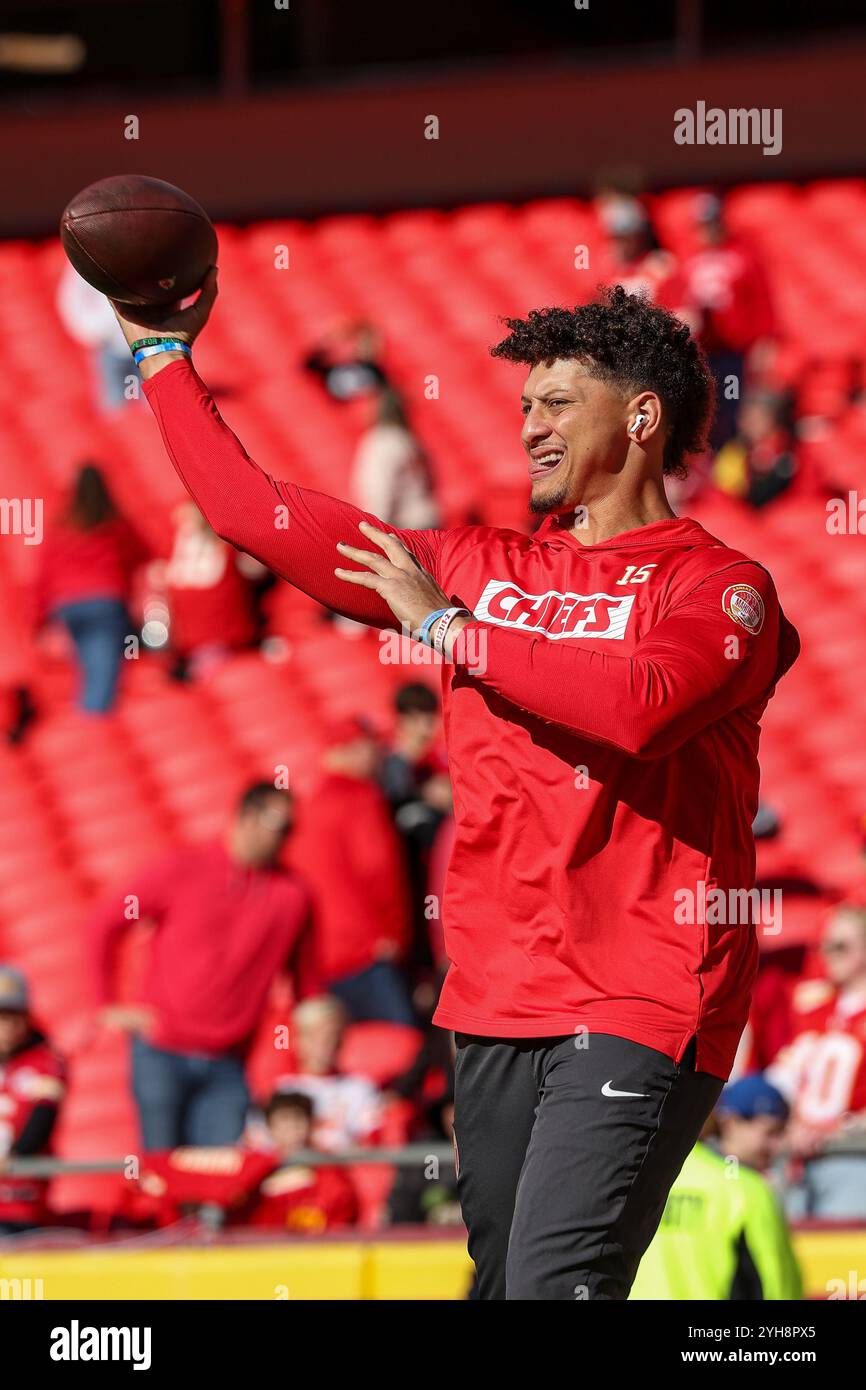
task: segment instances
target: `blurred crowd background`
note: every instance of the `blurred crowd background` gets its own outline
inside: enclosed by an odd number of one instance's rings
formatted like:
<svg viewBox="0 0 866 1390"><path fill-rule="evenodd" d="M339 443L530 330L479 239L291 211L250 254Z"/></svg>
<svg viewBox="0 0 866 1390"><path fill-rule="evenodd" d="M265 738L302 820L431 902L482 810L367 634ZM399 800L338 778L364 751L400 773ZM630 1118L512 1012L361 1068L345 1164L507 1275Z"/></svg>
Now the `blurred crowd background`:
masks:
<svg viewBox="0 0 866 1390"><path fill-rule="evenodd" d="M322 609L213 535L171 470L110 309L65 263L57 240L41 226L38 198L0 245L0 284L10 326L0 387L0 597L0 1231L10 1237L61 1225L104 1234L196 1220L313 1235L332 1229L460 1225L452 1168L296 1161L295 1155L450 1142L451 1040L429 1023L446 962L440 905L454 822L440 716L440 670L431 657L396 660L377 634ZM758 926L762 971L734 1077L673 1194L635 1295L640 1297L798 1297L801 1285L785 1222L866 1222L866 757L863 722L866 364L861 307L866 286L866 181L831 149L786 168L754 153L739 177L702 155L703 174L659 179L637 151L606 163L575 147L570 170L501 193L344 207L323 197L314 216L274 168L274 199L220 226L221 299L195 360L250 454L272 474L349 499L399 527L483 522L530 530L519 436L519 375L486 356L502 315L593 298L599 285L621 283L680 314L703 344L717 382L719 408L709 452L671 484L671 503L769 567L804 653L764 721L762 804L755 824L760 888L780 895L781 911ZM230 5L185 7L192 37L207 33L213 50L188 42L160 75L166 101L185 83L242 104L246 87L329 79L366 61L355 21L332 28L308 5L277 70L257 19ZM31 16L30 53L8 4L0 58L11 74L12 116L42 121L56 99L100 92L87 121L119 120L118 85L135 111L136 72L118 71L102 6L82 7L83 60L44 45L58 16ZM629 31L628 60L695 76L718 16L689 4L665 7L661 32ZM549 46L576 19L561 6L529 43L516 7L506 6L497 50L450 28L455 74L480 61L563 61ZM153 163L145 132L79 181L131 168L178 181L206 203L216 151L200 150L201 171ZM81 1162L139 1155L134 1183L110 1173L22 1175L14 1160L50 1154ZM705 1194L715 1244L693 1247L683 1270L658 1247L688 1228L694 1194ZM439 98L427 67L414 112L420 162L440 153L420 132ZM580 60L609 54L615 33L595 16ZM734 6L719 45L764 37ZM54 171L56 214L78 183ZM409 54L378 52L409 81ZM790 40L816 41L799 9ZM364 70L374 92L394 77Z"/></svg>

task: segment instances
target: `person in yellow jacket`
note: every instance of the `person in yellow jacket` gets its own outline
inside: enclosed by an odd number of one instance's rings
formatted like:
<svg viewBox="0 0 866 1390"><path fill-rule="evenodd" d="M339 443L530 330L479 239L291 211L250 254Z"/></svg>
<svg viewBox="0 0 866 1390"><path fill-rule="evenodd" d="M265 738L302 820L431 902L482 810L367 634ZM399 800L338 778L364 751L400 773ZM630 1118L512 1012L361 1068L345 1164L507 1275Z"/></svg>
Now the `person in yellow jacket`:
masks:
<svg viewBox="0 0 866 1390"><path fill-rule="evenodd" d="M802 1281L784 1217L774 1194L760 1170L768 1168L779 1149L789 1112L783 1096L760 1075L751 1075L727 1086L698 1144L693 1148L670 1192L658 1230L639 1267L630 1296L631 1300L797 1300L802 1298ZM717 1139L718 1148L705 1141L712 1135Z"/></svg>

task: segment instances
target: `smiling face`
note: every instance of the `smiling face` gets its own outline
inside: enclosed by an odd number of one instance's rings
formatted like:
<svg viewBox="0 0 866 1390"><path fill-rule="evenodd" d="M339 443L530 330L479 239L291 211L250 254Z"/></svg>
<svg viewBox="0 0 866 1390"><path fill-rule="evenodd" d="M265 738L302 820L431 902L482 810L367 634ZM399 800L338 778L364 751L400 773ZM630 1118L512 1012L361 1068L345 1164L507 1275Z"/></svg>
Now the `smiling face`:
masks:
<svg viewBox="0 0 866 1390"><path fill-rule="evenodd" d="M628 424L634 413L620 391L590 375L584 364L574 359L558 359L550 364L541 363L531 369L523 387L522 406L524 421L521 438L529 460L531 487L530 509L537 514L558 513L571 510L608 491L611 477L622 470L629 448Z"/></svg>

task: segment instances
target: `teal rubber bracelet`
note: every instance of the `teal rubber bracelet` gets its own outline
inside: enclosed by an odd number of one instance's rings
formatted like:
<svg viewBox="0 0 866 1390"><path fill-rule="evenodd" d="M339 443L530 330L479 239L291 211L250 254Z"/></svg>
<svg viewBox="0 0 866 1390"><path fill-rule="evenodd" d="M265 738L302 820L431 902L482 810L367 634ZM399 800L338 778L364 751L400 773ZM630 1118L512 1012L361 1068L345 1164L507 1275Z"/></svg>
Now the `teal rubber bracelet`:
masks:
<svg viewBox="0 0 866 1390"><path fill-rule="evenodd" d="M130 350L133 355L139 348L154 346L165 342L174 341L174 335L163 335L140 338L134 341L130 344Z"/></svg>

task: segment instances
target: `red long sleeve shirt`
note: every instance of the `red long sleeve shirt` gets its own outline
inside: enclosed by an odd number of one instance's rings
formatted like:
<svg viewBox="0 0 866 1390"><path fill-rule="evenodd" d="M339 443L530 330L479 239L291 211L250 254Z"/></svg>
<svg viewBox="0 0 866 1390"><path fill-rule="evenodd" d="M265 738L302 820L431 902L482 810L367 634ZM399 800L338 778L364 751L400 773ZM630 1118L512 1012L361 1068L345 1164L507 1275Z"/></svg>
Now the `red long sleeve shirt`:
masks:
<svg viewBox="0 0 866 1390"><path fill-rule="evenodd" d="M630 1038L679 1059L696 1035L698 1069L727 1077L746 1017L756 961L755 928L706 906L709 890L749 890L754 880L753 818L757 805L759 720L777 680L796 658L798 637L782 614L767 571L687 519L661 521L588 546L550 517L533 537L498 528L466 527L448 531L401 531L388 526L449 595L475 613L463 665L442 667L445 723L455 802L456 840L447 879L443 917L450 968L435 1019L444 1027L486 1036L558 1036L583 1028ZM335 579L336 541L357 539L358 509L265 475L242 449L192 368L184 361L165 368L145 387L175 467L215 530L318 600L358 620L394 628L393 614L376 594Z"/></svg>
<svg viewBox="0 0 866 1390"><path fill-rule="evenodd" d="M310 922L310 896L299 876L282 869L244 869L233 862L220 842L177 850L124 886L96 912L90 927L97 995L104 1004L112 998L113 949L120 932L133 921L149 919L155 926L142 1000L154 1010L158 1026L149 1041L166 1050L215 1056L244 1047L257 1024L273 979L283 966L290 966L298 998L318 992L319 982Z"/></svg>
<svg viewBox="0 0 866 1390"><path fill-rule="evenodd" d="M402 852L384 796L376 783L330 772L300 808L298 829L292 848L293 861L303 867L304 876L313 891L316 908L316 946L323 977L326 984L365 969L386 953L389 959L402 954L409 934L409 905Z"/></svg>

